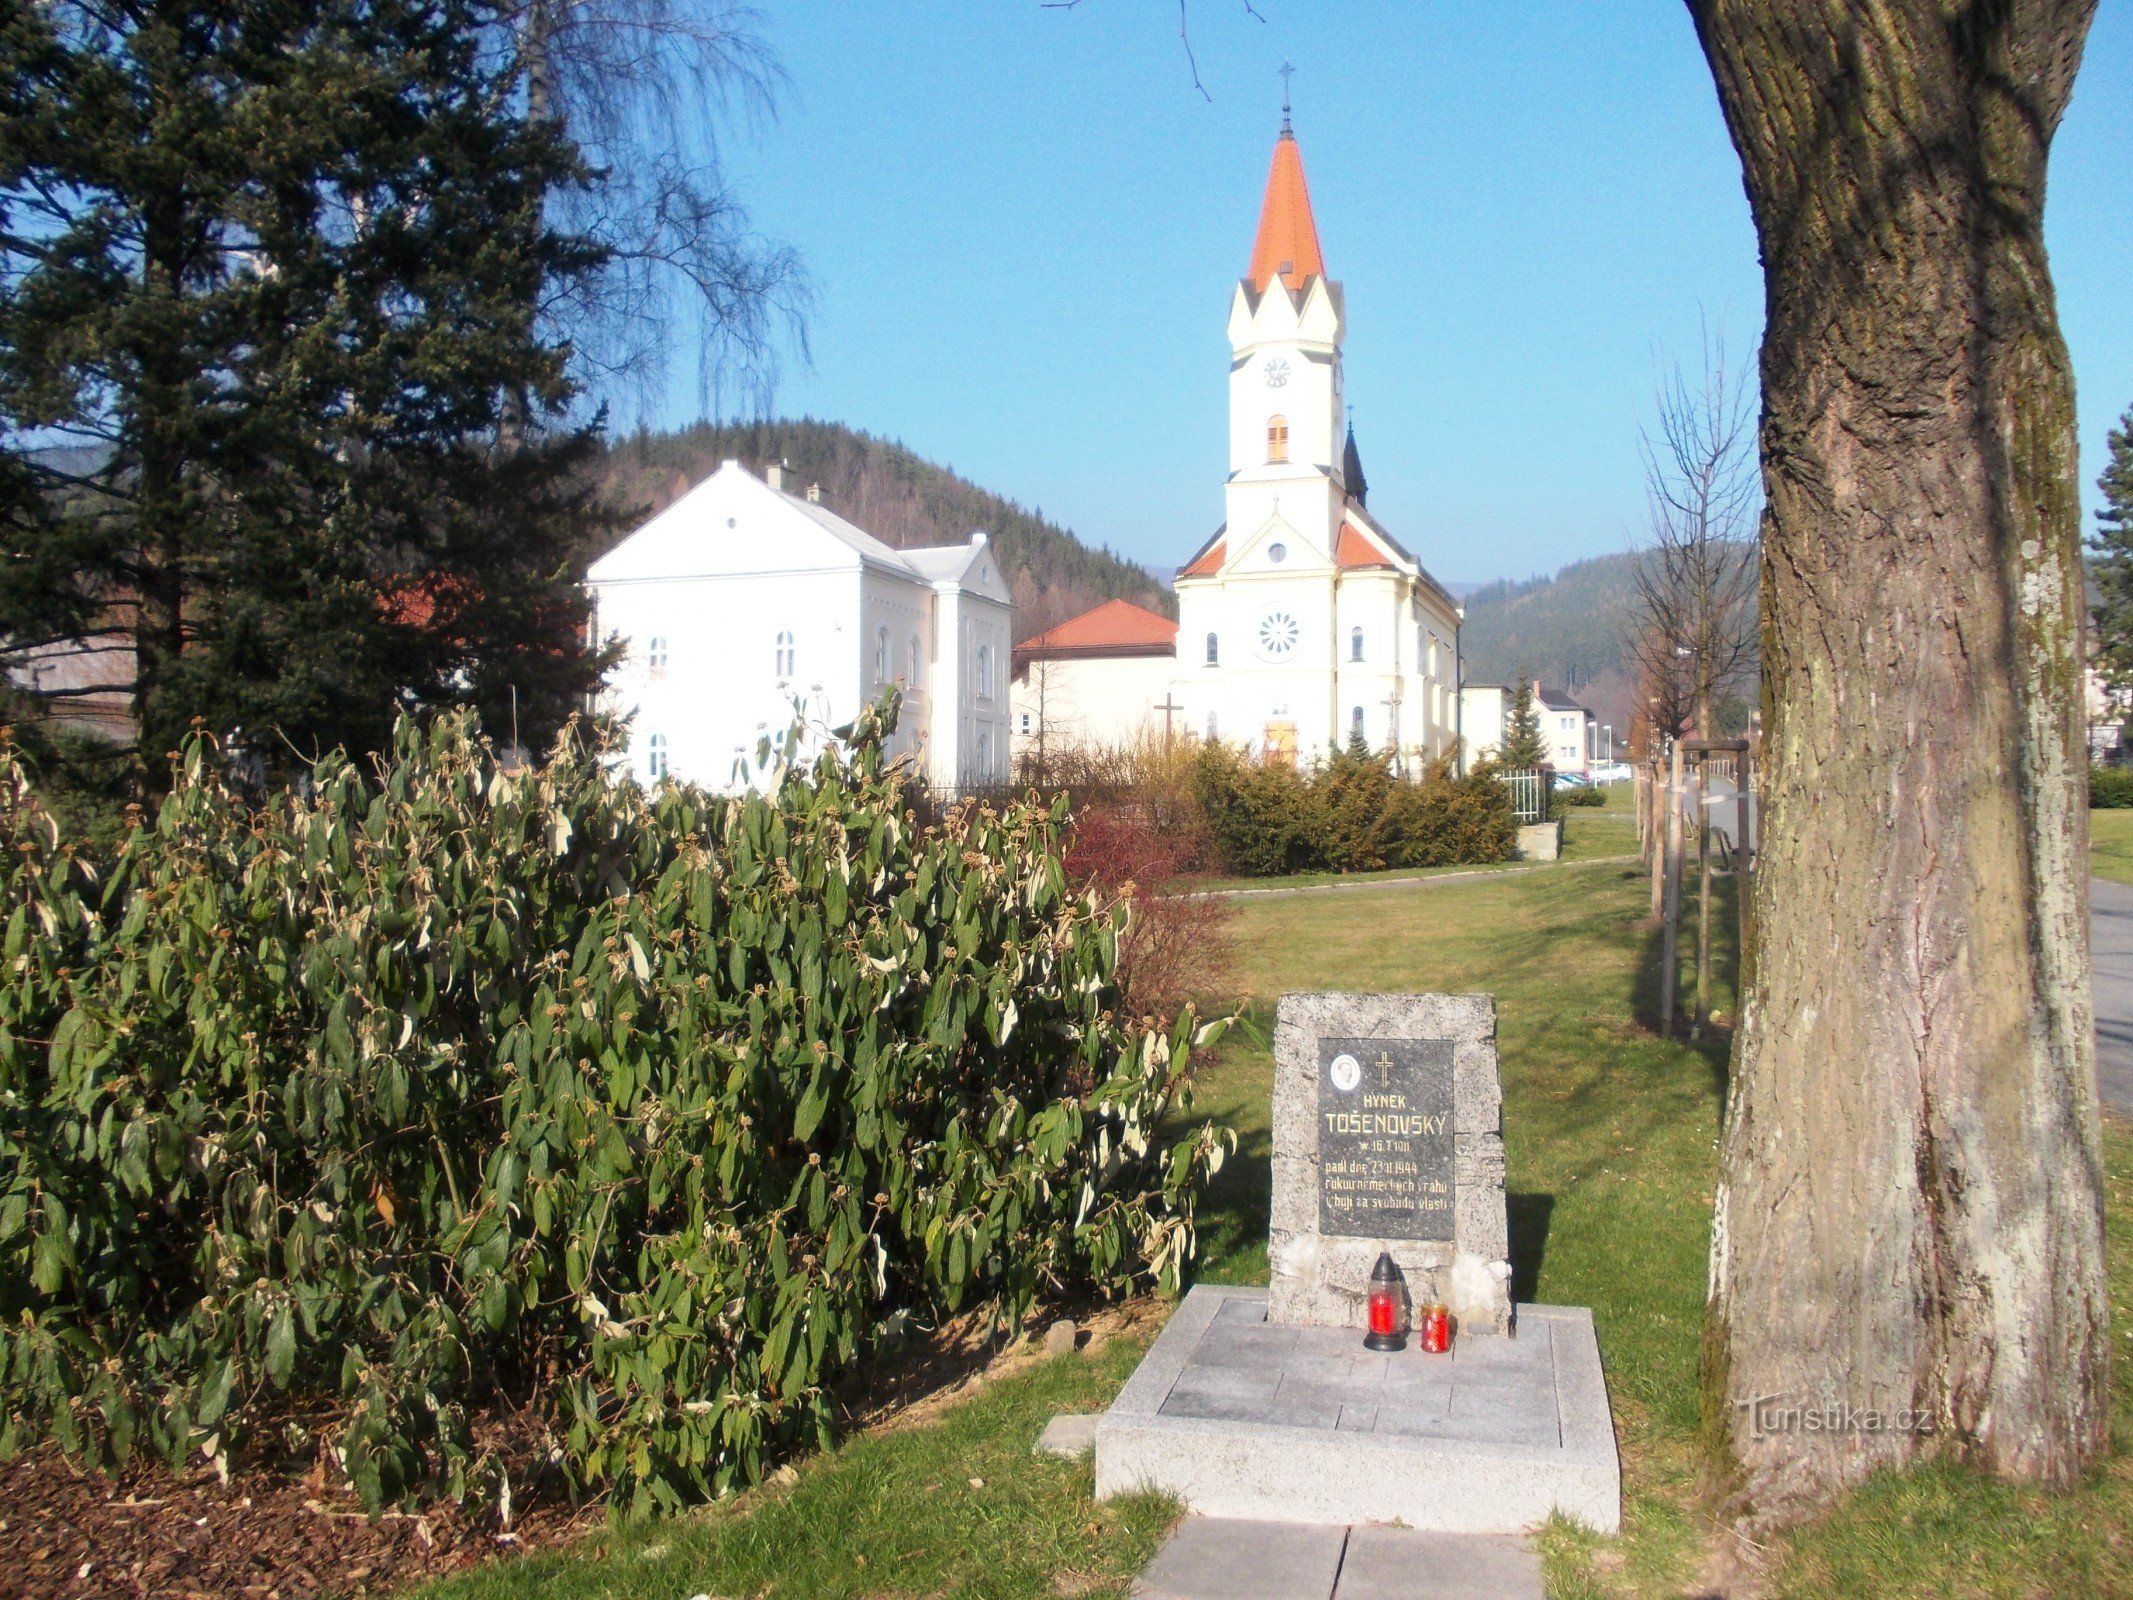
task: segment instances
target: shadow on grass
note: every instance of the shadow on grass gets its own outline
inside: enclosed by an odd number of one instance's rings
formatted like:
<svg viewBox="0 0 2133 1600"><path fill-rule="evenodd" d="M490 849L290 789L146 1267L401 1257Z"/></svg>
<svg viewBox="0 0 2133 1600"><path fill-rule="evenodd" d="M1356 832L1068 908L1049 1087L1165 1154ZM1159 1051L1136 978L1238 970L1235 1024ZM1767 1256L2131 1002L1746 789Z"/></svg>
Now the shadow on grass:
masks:
<svg viewBox="0 0 2133 1600"><path fill-rule="evenodd" d="M1705 1023L1698 1037L1691 1037L1691 1015L1694 1004L1697 910L1692 871L1685 875L1678 940L1675 1039L1707 1062L1723 1116L1728 1088L1733 1030L1730 1024ZM1735 880L1722 876L1713 880L1710 911L1712 970L1708 999L1714 1014L1732 1017L1736 1013L1741 979ZM1631 995L1632 1017L1655 1034L1663 1032L1661 982L1664 959L1663 927L1655 922L1647 927Z"/></svg>
<svg viewBox="0 0 2133 1600"><path fill-rule="evenodd" d="M1514 1303L1530 1303L1536 1299L1555 1199L1552 1194L1510 1192L1506 1196L1510 1258L1512 1269L1511 1294Z"/></svg>

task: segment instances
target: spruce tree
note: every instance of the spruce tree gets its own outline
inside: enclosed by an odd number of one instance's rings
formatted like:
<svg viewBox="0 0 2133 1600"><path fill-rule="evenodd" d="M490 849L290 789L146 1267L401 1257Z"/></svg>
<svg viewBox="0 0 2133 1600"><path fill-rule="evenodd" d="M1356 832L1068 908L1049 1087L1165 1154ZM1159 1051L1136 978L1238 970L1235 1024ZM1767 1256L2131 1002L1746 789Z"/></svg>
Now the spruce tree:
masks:
<svg viewBox="0 0 2133 1600"><path fill-rule="evenodd" d="M2097 483L2105 502L2096 515L2097 531L2089 541L2091 578L2097 602L2093 608L2095 664L2112 691L2133 691L2133 408L2129 408L2108 438L2108 461Z"/></svg>
<svg viewBox="0 0 2133 1600"><path fill-rule="evenodd" d="M540 198L588 176L552 123L526 118L507 54L493 49L499 14L480 0L341 0L290 8L253 0L156 0L111 9L61 1L0 11L0 511L8 541L0 623L14 666L37 640L118 637L149 781L192 717L244 740L272 769L331 746L380 748L397 708L471 699L496 728L516 698L522 729L538 736L598 679L574 555L594 524L580 481L592 434L569 420L568 350L539 331L539 310L599 266L599 248L547 224ZM504 395L529 397L533 424L498 448ZM70 475L40 446L75 444Z"/></svg>
<svg viewBox="0 0 2133 1600"><path fill-rule="evenodd" d="M1514 689L1511 713L1506 725L1499 753L1500 764L1506 769L1521 770L1536 768L1547 763L1548 751L1539 714L1536 708L1534 687L1529 676L1521 674Z"/></svg>

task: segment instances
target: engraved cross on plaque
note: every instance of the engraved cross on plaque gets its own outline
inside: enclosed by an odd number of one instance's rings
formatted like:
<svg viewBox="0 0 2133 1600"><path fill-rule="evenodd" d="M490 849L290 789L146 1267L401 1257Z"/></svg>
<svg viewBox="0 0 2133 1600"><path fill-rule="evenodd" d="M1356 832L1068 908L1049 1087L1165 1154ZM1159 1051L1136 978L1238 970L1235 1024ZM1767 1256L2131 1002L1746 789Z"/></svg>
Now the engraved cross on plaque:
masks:
<svg viewBox="0 0 2133 1600"><path fill-rule="evenodd" d="M1379 1059L1373 1064L1381 1074L1381 1089L1389 1089L1390 1076L1393 1069L1393 1064L1387 1052L1381 1051Z"/></svg>

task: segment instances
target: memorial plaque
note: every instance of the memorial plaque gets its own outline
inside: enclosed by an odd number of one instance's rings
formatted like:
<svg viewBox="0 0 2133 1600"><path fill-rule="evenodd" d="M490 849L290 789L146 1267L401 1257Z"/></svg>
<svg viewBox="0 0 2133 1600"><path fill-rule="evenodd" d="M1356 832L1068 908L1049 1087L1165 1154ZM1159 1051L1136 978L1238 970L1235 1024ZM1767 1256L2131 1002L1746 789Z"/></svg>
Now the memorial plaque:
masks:
<svg viewBox="0 0 2133 1600"><path fill-rule="evenodd" d="M1323 1038L1319 1039L1319 1231L1324 1234L1372 1238L1450 1241L1454 1235L1453 1041Z"/></svg>
<svg viewBox="0 0 2133 1600"><path fill-rule="evenodd" d="M1509 1333L1513 1325L1494 1003L1488 995L1311 993L1282 995L1276 1011L1272 1202L1269 1219L1269 1319L1276 1324L1365 1327L1370 1276L1381 1251L1391 1255L1416 1303L1445 1302L1462 1338L1480 1332Z"/></svg>

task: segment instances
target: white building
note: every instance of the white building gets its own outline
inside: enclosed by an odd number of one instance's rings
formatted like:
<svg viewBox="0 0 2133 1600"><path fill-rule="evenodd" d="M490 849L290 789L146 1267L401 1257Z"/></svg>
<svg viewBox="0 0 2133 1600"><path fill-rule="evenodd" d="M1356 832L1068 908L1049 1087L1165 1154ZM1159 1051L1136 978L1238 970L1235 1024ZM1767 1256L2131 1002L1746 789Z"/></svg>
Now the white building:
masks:
<svg viewBox="0 0 2133 1600"><path fill-rule="evenodd" d="M1559 773L1588 774L1593 761L1594 714L1565 694L1533 684L1533 706L1548 753L1548 763ZM1497 757L1511 720L1515 689L1511 686L1467 683L1461 690L1461 734L1465 766Z"/></svg>
<svg viewBox="0 0 2133 1600"><path fill-rule="evenodd" d="M732 787L763 736L782 736L799 709L816 732L846 724L892 682L904 691L903 713L889 749L914 761L927 782L943 788L1002 782L1009 776L1008 669L1012 634L1009 590L983 532L955 546L893 549L809 498L784 492L777 467L767 483L731 460L590 567L595 637L618 635L627 648L603 695L605 709L629 717L630 767L647 782L669 774L719 790Z"/></svg>
<svg viewBox="0 0 2133 1600"><path fill-rule="evenodd" d="M1128 746L1150 731L1182 735L1184 723L1175 720L1183 708L1171 694L1177 671L1177 622L1117 598L1015 646L1011 708L1017 750L1024 755L1076 748Z"/></svg>
<svg viewBox="0 0 2133 1600"><path fill-rule="evenodd" d="M1372 750L1396 752L1406 770L1456 750L1459 609L1453 598L1366 509L1366 487L1352 431L1343 432L1344 293L1325 271L1297 143L1286 119L1275 148L1248 274L1232 293L1229 320L1229 470L1225 485L1226 521L1177 576L1179 619L1169 694L1151 670L1135 675L1130 711L1141 726L1181 730L1308 763L1360 734ZM1049 688L1078 710L1101 697L1090 667L1062 659Z"/></svg>

